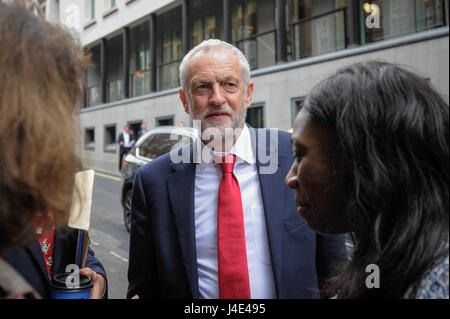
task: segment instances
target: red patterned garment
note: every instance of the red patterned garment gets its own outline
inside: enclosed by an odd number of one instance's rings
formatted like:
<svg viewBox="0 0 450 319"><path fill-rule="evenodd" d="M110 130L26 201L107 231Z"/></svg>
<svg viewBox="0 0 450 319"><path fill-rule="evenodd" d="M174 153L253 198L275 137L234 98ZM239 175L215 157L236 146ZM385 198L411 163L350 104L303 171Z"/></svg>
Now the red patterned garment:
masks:
<svg viewBox="0 0 450 319"><path fill-rule="evenodd" d="M40 246L42 252L49 276L51 275L51 270L53 262L54 241L54 237L55 231L53 224L53 217L49 214L45 216L38 216L35 222L36 230Z"/></svg>

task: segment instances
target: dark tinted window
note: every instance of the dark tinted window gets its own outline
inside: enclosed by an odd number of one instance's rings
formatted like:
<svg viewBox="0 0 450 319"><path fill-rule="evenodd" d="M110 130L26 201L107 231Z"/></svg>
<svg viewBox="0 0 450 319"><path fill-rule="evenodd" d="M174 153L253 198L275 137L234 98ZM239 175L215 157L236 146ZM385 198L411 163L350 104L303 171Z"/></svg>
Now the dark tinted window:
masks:
<svg viewBox="0 0 450 319"><path fill-rule="evenodd" d="M246 121L251 126L254 128L264 128L264 124L263 107L261 106L253 106L249 108L248 107Z"/></svg>
<svg viewBox="0 0 450 319"><path fill-rule="evenodd" d="M151 135L139 148L139 156L145 157L150 159L154 159L169 152L173 149L175 149L182 145L190 143L192 140L187 136L179 135L177 134L163 133Z"/></svg>

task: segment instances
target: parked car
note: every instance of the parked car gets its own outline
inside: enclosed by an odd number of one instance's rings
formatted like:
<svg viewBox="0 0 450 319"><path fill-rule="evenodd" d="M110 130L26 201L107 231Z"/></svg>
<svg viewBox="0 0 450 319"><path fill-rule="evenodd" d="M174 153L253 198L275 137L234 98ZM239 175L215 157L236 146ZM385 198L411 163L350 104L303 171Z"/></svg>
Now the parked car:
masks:
<svg viewBox="0 0 450 319"><path fill-rule="evenodd" d="M122 183L121 201L125 226L128 232L130 232L132 191L135 175L138 168L148 163L156 158L182 146L193 142L198 137L195 129L187 127L175 127L167 126L151 130L143 135L138 140L126 156L124 160L124 164L121 171L123 184Z"/></svg>

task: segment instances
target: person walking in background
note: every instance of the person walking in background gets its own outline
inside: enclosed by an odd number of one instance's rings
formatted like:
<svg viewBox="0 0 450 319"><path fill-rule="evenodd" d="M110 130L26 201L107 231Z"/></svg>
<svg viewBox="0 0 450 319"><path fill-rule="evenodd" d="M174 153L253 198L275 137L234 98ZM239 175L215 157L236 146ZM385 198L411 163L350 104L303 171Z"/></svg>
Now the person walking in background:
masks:
<svg viewBox="0 0 450 319"><path fill-rule="evenodd" d="M315 234L296 213L296 209L291 200L294 192L281 186L290 165L291 146L289 133L273 130L256 130L245 124L246 110L251 104L254 84L250 79L249 65L241 51L226 42L213 39L202 42L185 56L180 66L181 89L179 93L185 111L194 120L201 120L201 140L154 160L137 171L134 185L132 202L128 298L271 298L320 298L319 286L323 280L335 274L335 262L346 257L343 236L324 236ZM178 163L171 160L173 155L186 151L190 154L198 147L202 149L202 159ZM276 163L274 172L264 174L260 154L267 151L273 153ZM208 134L208 130L217 133L213 139ZM268 136L275 135L278 144ZM252 137L260 138L258 144Z"/></svg>
<svg viewBox="0 0 450 319"><path fill-rule="evenodd" d="M147 132L147 126L146 122L142 122L140 126L141 129L139 131L137 135L136 141L140 139L139 138Z"/></svg>
<svg viewBox="0 0 450 319"><path fill-rule="evenodd" d="M123 132L119 134L118 143L120 145L119 152L119 172L121 169L124 155L128 154L134 142L133 133L133 132L128 124L125 124L123 128Z"/></svg>
<svg viewBox="0 0 450 319"><path fill-rule="evenodd" d="M311 228L323 234L339 234L349 232L354 236L354 249L350 260L337 277L330 279L326 287L329 294L342 298L449 298L449 106L425 79L405 69L388 63L372 62L355 64L340 70L314 87L307 97L304 104L295 121L292 139L295 160L286 178L286 184L296 191L295 199L299 213ZM367 285L368 266L374 275Z"/></svg>
<svg viewBox="0 0 450 319"><path fill-rule="evenodd" d="M68 32L40 20L21 6L0 3L0 101L0 147L3 151L0 155L0 297L34 298L39 297L48 298L50 275L64 270L66 265L75 262L75 251L72 239L65 230L72 202L75 174L78 170L78 161L76 153L78 130L73 119L73 114L80 89L79 80L88 62L80 47ZM90 249L86 268L80 270L80 274L89 276L94 285L90 295L93 299L106 294L106 273Z"/></svg>

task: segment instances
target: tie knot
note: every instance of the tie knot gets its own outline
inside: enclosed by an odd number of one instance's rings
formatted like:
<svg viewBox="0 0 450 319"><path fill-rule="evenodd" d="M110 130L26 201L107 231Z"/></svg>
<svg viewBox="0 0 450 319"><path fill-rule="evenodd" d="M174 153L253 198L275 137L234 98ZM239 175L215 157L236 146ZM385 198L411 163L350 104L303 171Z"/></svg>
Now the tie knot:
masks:
<svg viewBox="0 0 450 319"><path fill-rule="evenodd" d="M236 159L236 156L232 154L229 154L229 155L222 157L221 166L223 175L228 174L233 172L234 167Z"/></svg>

